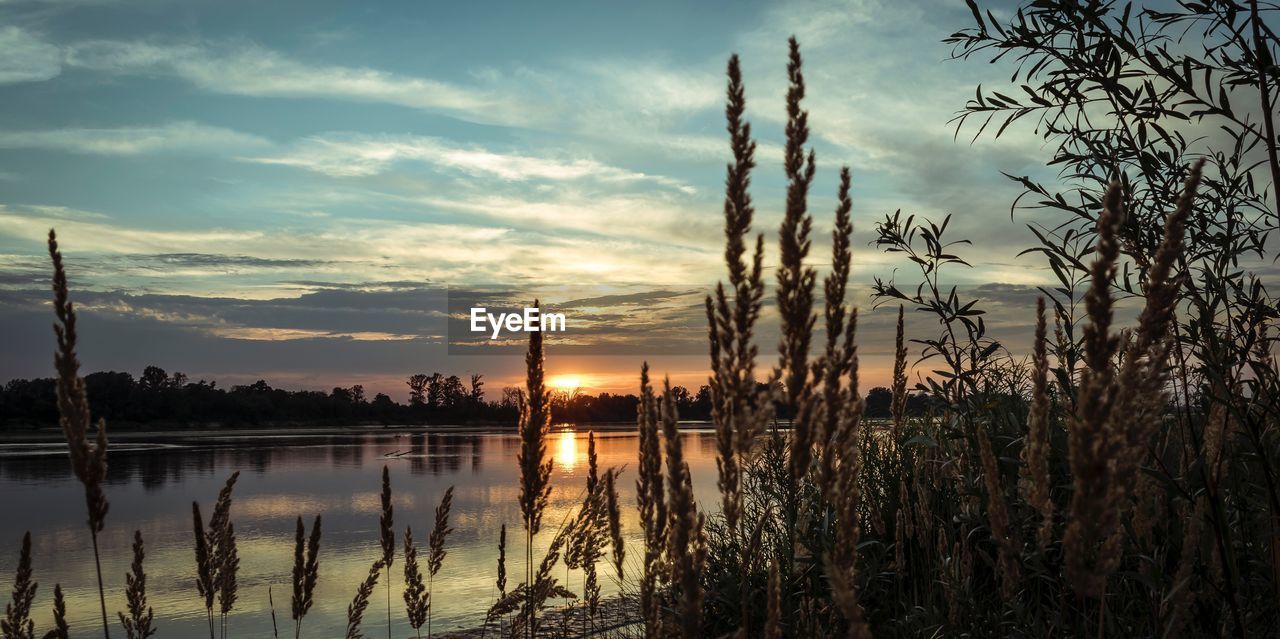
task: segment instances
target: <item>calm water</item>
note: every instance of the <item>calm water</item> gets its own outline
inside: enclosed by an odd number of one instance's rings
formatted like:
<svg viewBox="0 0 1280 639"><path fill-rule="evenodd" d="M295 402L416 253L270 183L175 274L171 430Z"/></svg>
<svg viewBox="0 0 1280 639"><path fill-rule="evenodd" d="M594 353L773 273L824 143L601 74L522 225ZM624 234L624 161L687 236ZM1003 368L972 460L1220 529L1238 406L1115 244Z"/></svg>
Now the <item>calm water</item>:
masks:
<svg viewBox="0 0 1280 639"><path fill-rule="evenodd" d="M195 593L191 502L198 499L206 516L228 474L241 470L232 511L240 554L239 595L229 636L264 639L272 636L268 589L272 591L282 636L292 633L289 615L290 580L296 516L323 515L320 576L314 607L304 621L304 636L342 637L347 607L373 561L379 557L380 472L385 463L391 469L398 545L406 526L412 526L418 543L425 544L436 505L448 485L456 486L447 557L434 585L433 626L436 631L477 625L494 597L499 526L509 526L508 571L510 588L520 581L523 570L516 460L519 444L514 434L397 434L379 433L184 438L112 444L108 493L112 505L101 541L110 615L124 608L124 576L129 568L133 530L144 531L149 597L162 638L198 637L207 632L203 602ZM32 532L35 575L41 586L36 600L38 632L48 628L53 583L62 583L75 637L101 622L81 488L69 470L63 446L0 445L0 494L6 515L0 522L0 588L7 596L23 531ZM551 501L535 551L535 562L559 523L580 501L587 472L587 434L581 429L553 433L548 449L555 462ZM628 546L627 567L633 577L638 570L640 535L635 507L636 436L628 432L596 435L601 469L626 466L618 485ZM686 432L685 445L698 498L710 508L716 505L714 444L709 432ZM394 637L412 635L403 617L402 566L399 552L391 575ZM366 619L367 634L380 637L385 627L386 586L381 581ZM613 568L603 563L599 568L605 593L617 591ZM581 574L570 573L569 588L581 592Z"/></svg>

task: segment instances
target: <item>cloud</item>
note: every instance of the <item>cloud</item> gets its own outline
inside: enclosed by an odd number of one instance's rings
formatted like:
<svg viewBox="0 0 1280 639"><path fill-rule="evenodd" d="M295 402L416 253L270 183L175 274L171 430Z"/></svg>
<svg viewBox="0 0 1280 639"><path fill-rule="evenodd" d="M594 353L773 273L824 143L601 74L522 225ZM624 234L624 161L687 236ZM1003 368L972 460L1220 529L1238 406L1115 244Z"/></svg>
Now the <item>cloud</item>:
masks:
<svg viewBox="0 0 1280 639"><path fill-rule="evenodd" d="M324 98L393 104L412 108L439 111L484 121L516 122L522 120L519 108L490 93L429 78L407 76L373 69L335 65L309 65L255 44L210 46L205 44L170 44L136 41L90 41L70 47L66 59L68 65L107 73L175 76L206 90L220 93L264 97Z"/></svg>
<svg viewBox="0 0 1280 639"><path fill-rule="evenodd" d="M420 162L478 177L493 177L508 181L546 180L561 181L588 179L618 183L651 182L691 192L692 187L672 178L642 173L608 165L589 158L547 158L517 153L492 151L478 146L460 146L439 138L417 136L365 135L341 133L308 137L284 154L242 158L246 161L294 166L336 177L355 177L379 174L398 162Z"/></svg>
<svg viewBox="0 0 1280 639"><path fill-rule="evenodd" d="M61 74L62 54L57 46L39 39L16 26L0 27L0 51L4 52L0 59L0 85L17 83L47 81Z"/></svg>
<svg viewBox="0 0 1280 639"><path fill-rule="evenodd" d="M150 127L98 128L74 128L32 131L0 131L0 148L44 149L95 155L136 155L160 152L198 152L236 150L268 146L270 142L260 137L224 128L205 125L193 122L176 122Z"/></svg>

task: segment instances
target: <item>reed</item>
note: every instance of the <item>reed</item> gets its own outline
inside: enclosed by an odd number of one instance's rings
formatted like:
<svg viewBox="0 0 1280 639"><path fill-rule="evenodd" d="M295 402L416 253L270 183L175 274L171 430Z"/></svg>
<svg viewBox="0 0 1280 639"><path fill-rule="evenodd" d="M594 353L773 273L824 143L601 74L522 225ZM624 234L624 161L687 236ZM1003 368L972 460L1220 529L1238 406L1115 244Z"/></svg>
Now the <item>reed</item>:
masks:
<svg viewBox="0 0 1280 639"><path fill-rule="evenodd" d="M314 593L318 580L318 558L321 536L321 515L316 515L309 538L301 516L297 518L296 527L294 561L292 581L291 617L294 622L295 632L295 639L300 639L301 633L302 621L314 604Z"/></svg>
<svg viewBox="0 0 1280 639"><path fill-rule="evenodd" d="M435 511L433 527L429 536L429 545L427 587L427 619L428 637L432 636L431 629L432 612L431 607L431 596L433 580L441 569L446 553L445 545L448 535L453 531L449 524L449 515L452 505L454 486L450 486L445 492Z"/></svg>
<svg viewBox="0 0 1280 639"><path fill-rule="evenodd" d="M497 571L496 587L499 594L499 598L505 597L507 584L506 561L506 547L507 539L505 523L501 525L498 548Z"/></svg>
<svg viewBox="0 0 1280 639"><path fill-rule="evenodd" d="M77 339L77 319L74 307L69 298L68 282L55 231L50 229L48 237L48 249L54 268L53 285L56 322L54 328L57 345L54 361L57 372L56 391L60 425L68 444L72 469L84 488L91 538L95 559L103 634L106 639L110 637L100 555L98 547L98 535L102 532L109 505L102 487L107 473L107 439L104 420L98 419L95 441L91 444L88 438L91 420L89 403L83 380L79 375L80 365L76 351Z"/></svg>
<svg viewBox="0 0 1280 639"><path fill-rule="evenodd" d="M354 597L347 609L347 623L345 635L345 639L365 639L365 635L362 634L361 629L364 614L368 608L371 598L383 569L382 561L379 559L373 563L364 581L360 584Z"/></svg>
<svg viewBox="0 0 1280 639"><path fill-rule="evenodd" d="M1023 471L1023 480L1020 487L1022 498L1036 509L1041 519L1036 535L1037 544L1042 551L1048 547L1052 539L1054 506L1051 496L1049 424L1050 400L1048 396L1048 381L1049 369L1044 298L1040 296L1037 300L1035 339L1032 368L1032 395L1025 446L1022 451Z"/></svg>
<svg viewBox="0 0 1280 639"><path fill-rule="evenodd" d="M1070 504L1071 519L1063 538L1069 576L1078 596L1098 599L1105 592L1107 578L1121 562L1120 514L1127 511L1141 461L1161 420L1159 416L1165 405L1170 326L1179 285L1171 276L1182 251L1185 227L1200 181L1203 161L1192 166L1175 210L1166 218L1164 237L1148 272L1145 284L1146 301L1138 319L1136 332L1124 339L1110 334L1112 315L1111 281L1114 277L1119 247L1116 232L1124 217L1119 186L1114 184L1108 191L1098 223L1097 256L1091 269L1091 285L1085 300L1090 320L1084 331L1086 368L1082 374L1076 410L1069 433L1071 470L1076 483ZM1111 360L1121 349L1124 353L1118 371Z"/></svg>
<svg viewBox="0 0 1280 639"><path fill-rule="evenodd" d="M426 623L429 604L429 591L425 584L419 565L411 527L406 529L404 537L404 574L405 586L403 592L403 597L406 607L406 614L411 628L415 631L415 635L420 639L422 626Z"/></svg>
<svg viewBox="0 0 1280 639"><path fill-rule="evenodd" d="M209 520L207 530L203 525L198 502L193 502L193 525L194 529L197 581L197 592L204 600L209 630L211 639L217 634L226 639L228 620L238 597L238 573L239 563L237 542L231 517L231 510L234 488L240 473L235 471L228 478L220 492ZM215 634L213 614L215 599L218 605L218 630Z"/></svg>
<svg viewBox="0 0 1280 639"><path fill-rule="evenodd" d="M1119 253L1119 243L1115 235L1123 220L1120 186L1113 184L1108 190L1097 223L1096 255L1090 269L1090 286L1085 298L1089 322L1084 329L1084 355L1086 368L1082 373L1075 414L1069 431L1071 471L1076 483L1070 505L1070 521L1064 533L1063 544L1067 559L1067 572L1078 595L1097 598L1101 596L1108 571L1093 558L1094 548L1116 525L1118 514L1108 501L1109 466L1112 453L1108 445L1109 434L1106 427L1116 390L1111 360L1118 348L1119 339L1109 334L1113 313L1111 286Z"/></svg>
<svg viewBox="0 0 1280 639"><path fill-rule="evenodd" d="M145 553L142 533L139 529L135 534L133 544L133 560L130 573L126 575L126 595L128 616L123 612L117 613L128 639L146 639L155 634L153 609L147 604L146 583L147 577L143 564Z"/></svg>
<svg viewBox="0 0 1280 639"><path fill-rule="evenodd" d="M52 609L52 614L54 626L50 631L45 634L43 639L69 639L69 627L66 617L67 612L66 605L62 589L60 584L55 584L54 591L54 601Z"/></svg>
<svg viewBox="0 0 1280 639"><path fill-rule="evenodd" d="M211 554L198 501L192 503L193 518L193 531L196 566L196 585L198 594L203 598L206 611L208 628L211 638L214 633L213 626L212 611L216 594L214 561Z"/></svg>
<svg viewBox="0 0 1280 639"><path fill-rule="evenodd" d="M666 552L666 536L667 514L662 467L661 442L658 427L658 408L650 382L647 361L641 368L638 412L639 476L637 480L637 504L643 529L645 550L640 588L641 613L646 637L656 637L661 629L659 590L662 584L661 564Z"/></svg>
<svg viewBox="0 0 1280 639"><path fill-rule="evenodd" d="M1017 551L1014 540L1010 537L1010 520L1004 485L988 435L985 431L979 430L977 436L983 472L984 485L987 495L987 512L991 535L997 546L998 569L1000 577L1002 591L1005 597L1014 598L1021 579L1021 573L1015 555Z"/></svg>
<svg viewBox="0 0 1280 639"><path fill-rule="evenodd" d="M622 534L621 517L615 481L617 473L611 469L605 474L605 486L606 506L613 561L618 580L622 582L625 578L624 572L625 552L625 542Z"/></svg>
<svg viewBox="0 0 1280 639"><path fill-rule="evenodd" d="M736 529L741 507L741 482L740 467L743 456L749 455L755 437L762 433L768 416L765 401L752 406L748 401L755 393L754 367L757 349L752 339L754 325L760 314L763 292L762 272L764 252L762 235L758 235L750 262L745 257L754 216L754 208L749 191L751 172L755 166L756 143L752 140L750 124L745 120L746 99L737 55L730 57L727 67L726 116L733 161L727 168L724 208L726 245L725 258L728 268L728 287L719 283L713 296L706 297L705 306L710 331L712 418L716 433L718 482L723 498L722 509L730 528Z"/></svg>
<svg viewBox="0 0 1280 639"><path fill-rule="evenodd" d="M893 425L893 440L895 444L900 440L906 417L908 354L904 339L905 327L904 306L899 303L896 330L894 367L891 394L891 417Z"/></svg>
<svg viewBox="0 0 1280 639"><path fill-rule="evenodd" d="M671 567L671 582L678 590L676 613L679 634L687 639L699 636L702 630L701 626L703 594L700 579L706 560L706 548L703 536L704 518L699 512L693 493L688 464L684 459L678 424L678 415L668 378L664 383L664 391L660 407L667 472L669 522L668 526L667 553Z"/></svg>
<svg viewBox="0 0 1280 639"><path fill-rule="evenodd" d="M383 553L382 559L386 572L387 634L389 639L391 638L391 569L394 562L395 549L394 516L394 508L392 502L392 492L388 465L384 465L382 472L381 507L381 513L379 521L380 533L380 541Z"/></svg>
<svg viewBox="0 0 1280 639"><path fill-rule="evenodd" d="M26 532L23 538L12 589L11 602L6 605L5 616L0 622L0 631L6 639L35 639L34 623L30 618L31 609L39 586L33 579L30 532Z"/></svg>
<svg viewBox="0 0 1280 639"><path fill-rule="evenodd" d="M535 577L533 562L533 540L541 528L541 519L549 498L552 460L547 457L546 440L550 427L550 396L544 378L544 361L542 332L529 332L530 338L526 361L526 400L521 409L518 426L521 447L516 460L520 470L520 505L526 540L526 584L533 584ZM523 624L527 639L531 639L536 624L531 615ZM535 614L533 593L530 589L524 610L527 615ZM539 306L536 299L533 306Z"/></svg>
<svg viewBox="0 0 1280 639"><path fill-rule="evenodd" d="M780 580L778 562L776 558L769 562L767 594L766 622L764 628L764 638L769 639L779 639L783 636L781 628L781 605Z"/></svg>

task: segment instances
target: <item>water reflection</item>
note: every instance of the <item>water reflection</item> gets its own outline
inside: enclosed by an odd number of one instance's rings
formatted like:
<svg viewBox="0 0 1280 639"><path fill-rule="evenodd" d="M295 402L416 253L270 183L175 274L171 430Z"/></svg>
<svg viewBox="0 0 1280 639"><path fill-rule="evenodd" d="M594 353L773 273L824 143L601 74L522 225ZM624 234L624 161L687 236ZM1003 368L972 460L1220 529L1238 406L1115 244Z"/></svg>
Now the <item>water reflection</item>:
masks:
<svg viewBox="0 0 1280 639"><path fill-rule="evenodd" d="M379 474L384 463L391 468L398 537L408 525L425 539L436 503L448 485L456 485L452 536L443 572L435 579L435 629L475 625L493 598L498 527L519 527L517 455L521 444L514 434L379 433L200 438L176 437L160 442L113 442L107 490L112 506L102 540L109 610L123 609L123 576L128 569L132 531L140 528L146 537L148 586L163 638L197 636L205 615L194 589L189 508L194 499L209 508L227 474L240 469L233 514L240 543L240 596L230 635L264 639L272 635L266 589L273 589L278 614L287 619L295 517L324 516L318 601L306 623L315 636L340 636L345 626L345 609L370 562L378 555ZM0 522L0 584L11 578L22 531L32 531L36 577L43 585L37 603L37 623L48 628L49 595L55 582L63 585L73 628L91 628L97 608L92 562L83 521L83 495L59 446L0 445L0 493L11 516ZM548 446L554 462L553 491L544 521L554 528L580 501L586 474L586 430L554 432ZM697 494L710 509L716 506L714 448L708 433L689 433L686 449ZM601 467L635 467L636 438L629 433L601 433L596 438ZM634 507L634 480L626 475L619 483L632 575L637 571L639 529ZM400 561L393 571L393 602L400 602ZM602 567L602 582L607 592L616 591L611 569ZM581 590L581 575L569 573L569 588ZM411 634L401 620L395 636ZM518 575L523 567L509 563L509 571ZM547 532L537 546L550 541Z"/></svg>

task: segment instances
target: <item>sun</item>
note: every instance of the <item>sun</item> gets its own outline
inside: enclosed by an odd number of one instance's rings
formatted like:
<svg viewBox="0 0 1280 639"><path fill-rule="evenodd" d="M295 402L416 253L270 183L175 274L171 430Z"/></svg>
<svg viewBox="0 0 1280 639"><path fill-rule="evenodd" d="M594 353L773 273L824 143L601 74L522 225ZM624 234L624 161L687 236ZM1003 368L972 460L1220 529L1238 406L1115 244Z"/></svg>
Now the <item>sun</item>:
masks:
<svg viewBox="0 0 1280 639"><path fill-rule="evenodd" d="M552 388L572 394L576 392L582 385L582 379L576 375L560 375L552 378L549 383Z"/></svg>

